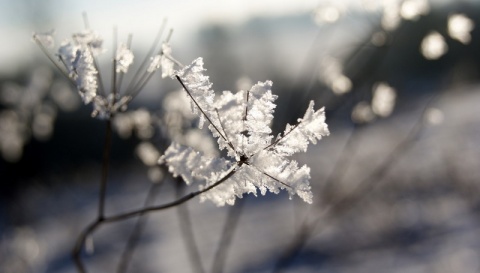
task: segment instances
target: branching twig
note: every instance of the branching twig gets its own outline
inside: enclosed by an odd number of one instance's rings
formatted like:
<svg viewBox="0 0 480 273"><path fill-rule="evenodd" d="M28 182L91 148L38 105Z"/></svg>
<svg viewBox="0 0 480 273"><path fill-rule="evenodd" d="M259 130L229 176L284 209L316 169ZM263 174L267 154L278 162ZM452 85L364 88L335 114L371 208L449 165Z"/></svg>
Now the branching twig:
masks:
<svg viewBox="0 0 480 273"><path fill-rule="evenodd" d="M141 63L138 69L135 73L132 79L126 89L128 94L128 92L130 92L137 83L139 79L141 72L146 66L149 60L149 59L155 51L160 41L166 26L166 20L164 20L150 48Z"/></svg>
<svg viewBox="0 0 480 273"><path fill-rule="evenodd" d="M180 229L182 233L182 238L184 242L192 267L196 272L201 273L205 272L200 255L199 249L193 232L192 227L191 219L189 210L186 204L177 207L176 209L180 225ZM177 198L180 198L182 194L184 185L185 185L182 179L177 178L175 182L176 182L176 188Z"/></svg>
<svg viewBox="0 0 480 273"><path fill-rule="evenodd" d="M219 273L224 272L224 268L226 260L228 256L228 252L240 218L242 214L245 202L246 202L245 197L237 200L236 205L230 207L227 213L227 218L224 225L218 246L217 250L214 256L211 273Z"/></svg>
<svg viewBox="0 0 480 273"><path fill-rule="evenodd" d="M81 252L84 245L87 237L92 235L100 226L107 223L111 223L120 221L125 220L152 212L159 211L175 207L184 203L194 198L199 195L208 191L216 187L221 184L227 180L236 173L236 166L233 166L223 177L213 184L203 189L186 195L181 198L165 204L157 206L147 207L132 211L115 215L114 216L99 218L86 227L84 231L80 235L77 240L75 246L73 250L73 257L75 261L77 268L80 273L84 273L87 272L83 263L81 259Z"/></svg>
<svg viewBox="0 0 480 273"><path fill-rule="evenodd" d="M438 98L440 94L438 93L431 97L424 106L421 114L404 139L390 152L385 160L370 173L366 178L362 180L354 190L333 202L311 223L304 222L304 223L289 245L277 261L272 272L280 272L288 266L303 248L314 233L318 232L317 227L325 217L337 213L345 212L353 207L363 200L367 196L366 191L371 190L373 186L379 185L382 180L393 165L412 147L423 128L424 122L424 115L427 110Z"/></svg>
<svg viewBox="0 0 480 273"><path fill-rule="evenodd" d="M119 264L117 268L117 273L124 273L128 271L128 268L133 256L135 248L138 242L146 224L147 224L148 219L147 215L141 215L138 219L125 247L120 259ZM145 200L144 207L148 207L152 205L155 199L158 190L163 183L152 183L148 192L147 196Z"/></svg>
<svg viewBox="0 0 480 273"><path fill-rule="evenodd" d="M191 93L184 83L182 79L177 75L175 75L176 78L180 83L189 96L203 115L214 128L221 137L228 143L229 143L228 139L226 138L212 121L210 118L198 104L196 100L193 97ZM229 146L234 150L236 149L230 144Z"/></svg>
<svg viewBox="0 0 480 273"><path fill-rule="evenodd" d="M106 120L106 131L104 148L103 155L102 172L100 186L99 197L98 216L99 220L104 218L105 208L105 199L107 183L108 175L109 163L111 147L112 137L112 130L111 119Z"/></svg>

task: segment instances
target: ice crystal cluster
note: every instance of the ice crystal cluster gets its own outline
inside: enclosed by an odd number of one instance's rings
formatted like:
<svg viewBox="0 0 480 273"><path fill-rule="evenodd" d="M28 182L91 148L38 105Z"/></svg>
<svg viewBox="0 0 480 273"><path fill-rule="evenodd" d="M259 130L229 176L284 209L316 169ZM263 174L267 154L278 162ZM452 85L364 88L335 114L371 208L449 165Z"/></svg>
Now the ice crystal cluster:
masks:
<svg viewBox="0 0 480 273"><path fill-rule="evenodd" d="M72 35L72 40L67 40L62 43L58 50L58 56L67 70L69 77L74 80L80 95L86 104L91 102L97 96L98 82L97 76L98 72L94 64L94 55L100 55L103 51L102 46L103 40L91 30L86 32L78 33Z"/></svg>
<svg viewBox="0 0 480 273"><path fill-rule="evenodd" d="M256 195L258 190L263 195L268 191L277 193L284 188L291 195L297 195L308 203L312 203L312 196L310 184L310 168L305 165L300 167L296 161L287 158L297 152L306 151L310 142L314 144L329 132L325 119L324 107L315 111L313 100L309 105L305 114L295 125L287 124L284 133L274 137L270 128L274 113L276 96L271 91L272 81L256 83L250 90L234 93L225 90L221 96L216 98L208 77L204 75L203 60L200 58L176 73L177 79L181 82L191 99L192 111L200 117L199 126L201 127L206 122L210 123L208 127L218 142L219 148L226 151L227 158L209 157L191 148L173 142L159 161L168 164L169 170L176 176L181 175L187 184L200 183L200 190L216 185L201 195L201 201L210 200L218 206L233 205L237 197L241 199L244 193L251 193Z"/></svg>
<svg viewBox="0 0 480 273"><path fill-rule="evenodd" d="M139 77L135 76L136 82L129 83L129 89L121 94L120 89L122 78L116 76L126 74L134 61L134 55L127 44L121 43L114 52L114 72L111 91L109 92L101 89L103 87L96 59L98 56L106 51L103 47L103 39L92 30L88 29L85 31L73 34L71 38L63 41L55 54L58 58L58 62L51 57L47 49L54 47L54 32L52 31L45 33L35 33L33 36L35 42L39 44L45 52L57 66L70 79L77 89L84 103L87 104L92 103L94 109L91 116L103 119L108 119L114 114L125 110L128 104L146 83L150 79L149 75L153 73L162 66L162 77L170 76L173 72L174 63L171 55L171 49L167 42L163 43L162 48L158 55L153 57L149 66L142 74L137 71L136 75L142 75Z"/></svg>

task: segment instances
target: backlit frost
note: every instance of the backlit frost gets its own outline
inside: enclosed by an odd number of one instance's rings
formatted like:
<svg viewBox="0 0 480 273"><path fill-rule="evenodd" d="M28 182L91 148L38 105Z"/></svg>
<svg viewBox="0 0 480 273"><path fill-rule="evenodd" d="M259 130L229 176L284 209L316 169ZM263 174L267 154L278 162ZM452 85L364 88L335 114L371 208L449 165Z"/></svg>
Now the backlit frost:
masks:
<svg viewBox="0 0 480 273"><path fill-rule="evenodd" d="M299 166L297 162L287 158L295 153L306 151L309 143L315 143L323 137L328 135L329 131L326 123L324 109L315 110L313 101L309 104L303 118L298 119L296 124L292 125L287 124L284 132L276 137L272 135L270 124L272 120L277 96L271 93L272 81L259 82L247 91L242 90L235 93L226 90L217 98L211 87L208 76L204 75L203 61L200 57L190 65L176 73L182 81L191 97L192 111L210 123L209 128L216 139L221 150L226 150L227 158L209 157L188 147L173 143L165 152L160 161L166 163L171 171L175 176L180 175L189 184L196 182L201 182L200 189L211 186L229 174L228 179L201 195L201 200L209 200L219 206L226 204L233 205L236 198L241 198L246 192L256 195L258 190L263 195L268 191L276 193L283 189L288 191L290 196L297 195L308 203L312 203L312 195L309 182L310 176L310 169L307 165Z"/></svg>

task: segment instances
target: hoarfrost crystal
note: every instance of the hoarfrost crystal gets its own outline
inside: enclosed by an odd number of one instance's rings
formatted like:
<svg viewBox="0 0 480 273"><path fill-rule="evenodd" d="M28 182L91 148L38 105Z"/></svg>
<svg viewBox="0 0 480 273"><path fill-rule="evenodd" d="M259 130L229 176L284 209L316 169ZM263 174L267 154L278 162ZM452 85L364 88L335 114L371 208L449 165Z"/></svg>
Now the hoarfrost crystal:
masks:
<svg viewBox="0 0 480 273"><path fill-rule="evenodd" d="M58 53L59 57L64 64L70 77L75 83L81 97L85 104L90 103L97 93L98 84L97 81L97 75L98 73L94 65L94 60L91 51L81 45L70 42L65 42L59 47Z"/></svg>
<svg viewBox="0 0 480 273"><path fill-rule="evenodd" d="M201 195L201 201L209 200L221 207L226 204L233 205L236 198L242 198L243 194L248 193L257 194L258 189L263 196L268 191L277 193L282 189L287 190L291 196L296 194L307 203L312 203L312 195L309 184L310 174L310 168L305 165L300 167L296 161L286 158L298 152L306 151L309 143L315 143L324 136L329 134L328 127L325 121L324 108L315 111L313 102L310 103L304 116L294 125L287 124L285 131L274 140L270 126L276 106L274 102L277 97L271 93L272 81L256 83L250 90L233 93L225 90L220 97L216 99L208 77L204 75L203 61L200 57L190 65L176 73L191 98L192 110L198 115L204 118L199 126L207 119L210 123L209 128L213 135L217 140L221 150L226 150L228 158L208 157L190 148L174 143L166 150L159 162L168 164L170 171L176 176L181 175L187 184L202 182L199 189L206 189L215 186Z"/></svg>
<svg viewBox="0 0 480 273"><path fill-rule="evenodd" d="M134 56L132 52L125 44L121 44L116 53L116 72L118 73L122 72L123 73L127 73L128 69L128 68L133 62Z"/></svg>

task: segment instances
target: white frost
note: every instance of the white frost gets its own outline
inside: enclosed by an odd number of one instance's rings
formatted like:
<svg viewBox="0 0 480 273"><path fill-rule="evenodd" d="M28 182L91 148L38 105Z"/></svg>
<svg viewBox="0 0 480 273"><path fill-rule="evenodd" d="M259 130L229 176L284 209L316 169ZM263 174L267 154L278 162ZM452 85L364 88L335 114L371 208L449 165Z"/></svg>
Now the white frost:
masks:
<svg viewBox="0 0 480 273"><path fill-rule="evenodd" d="M116 72L119 73L127 73L129 66L133 63L134 57L133 53L132 52L123 42L117 50L116 55Z"/></svg>
<svg viewBox="0 0 480 273"><path fill-rule="evenodd" d="M270 126L276 106L274 102L277 97L271 93L272 81L256 83L249 91L240 91L235 94L229 91L224 91L222 95L216 99L207 76L203 75L203 62L200 58L176 74L181 78L192 100L192 107L195 113L200 116L206 115L211 123L209 127L213 136L217 138L220 149L226 149L228 158L207 157L191 148L174 143L166 150L165 155L161 157L160 162L168 165L170 171L176 176L180 175L188 185L195 182L202 182L200 189L211 186L230 173L229 178L201 195L201 200L209 200L219 206L227 204L233 205L236 198L240 198L247 193L257 194L257 189L262 195L269 191L277 194L280 190L287 190L291 196L297 195L308 203L312 203L312 195L309 182L310 176L310 168L304 165L299 167L297 162L286 158L298 152L306 151L309 143L315 143L323 137L329 134L328 126L325 122L325 116L324 109L314 110L313 100L309 105L304 116L293 126L287 124L285 132L274 140Z"/></svg>

